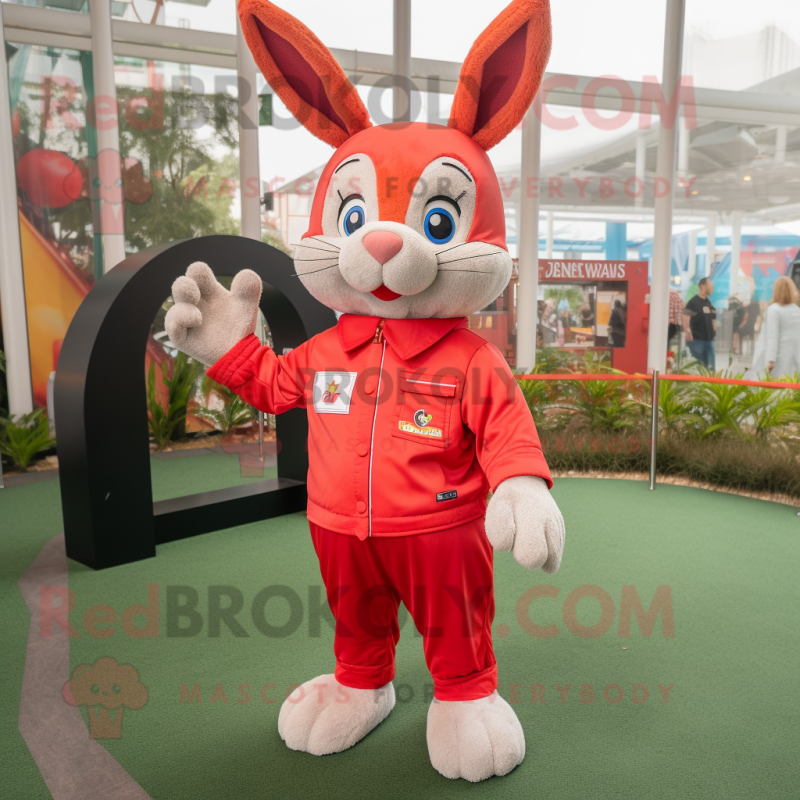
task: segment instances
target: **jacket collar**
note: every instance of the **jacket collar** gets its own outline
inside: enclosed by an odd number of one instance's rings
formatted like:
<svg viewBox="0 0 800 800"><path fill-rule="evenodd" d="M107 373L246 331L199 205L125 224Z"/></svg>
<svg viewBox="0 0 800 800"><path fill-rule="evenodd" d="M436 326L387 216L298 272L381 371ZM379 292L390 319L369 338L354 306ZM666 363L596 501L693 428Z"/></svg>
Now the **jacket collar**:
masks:
<svg viewBox="0 0 800 800"><path fill-rule="evenodd" d="M469 323L466 317L459 318L403 319L385 319L383 333L387 342L402 360L411 359L423 352L442 339L453 330L467 328ZM381 318L376 316L366 316L351 314L343 314L339 319L337 327L340 343L345 351L349 352L365 344L373 339Z"/></svg>

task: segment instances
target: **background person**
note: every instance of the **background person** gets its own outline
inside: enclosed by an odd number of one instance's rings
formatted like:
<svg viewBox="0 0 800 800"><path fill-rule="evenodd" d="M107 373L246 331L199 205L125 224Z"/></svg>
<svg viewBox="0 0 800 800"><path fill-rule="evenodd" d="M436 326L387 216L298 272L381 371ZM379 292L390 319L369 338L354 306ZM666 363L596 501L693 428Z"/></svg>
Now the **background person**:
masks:
<svg viewBox="0 0 800 800"><path fill-rule="evenodd" d="M680 293L675 290L670 290L669 295L669 312L668 335L668 348L675 337L679 332L681 328L681 315L683 307L683 302Z"/></svg>
<svg viewBox="0 0 800 800"><path fill-rule="evenodd" d="M760 302L756 299L752 297L750 301L745 307L745 315L738 328L740 345L743 356L747 342L752 346L755 336L756 326L760 316Z"/></svg>
<svg viewBox="0 0 800 800"><path fill-rule="evenodd" d="M682 313L683 326L687 345L693 357L708 369L715 371L715 358L714 341L716 333L716 310L708 297L714 292L714 285L710 278L704 277L699 281L697 294L688 301Z"/></svg>
<svg viewBox="0 0 800 800"><path fill-rule="evenodd" d="M740 354L740 329L746 318L747 314L744 303L738 296L734 296L728 299L728 309L733 311L733 333L732 350L733 354Z"/></svg>
<svg viewBox="0 0 800 800"><path fill-rule="evenodd" d="M615 300L613 309L610 316L608 325L609 335L608 340L609 346L616 347L625 347L626 335L626 309L623 305L620 300Z"/></svg>
<svg viewBox="0 0 800 800"><path fill-rule="evenodd" d="M766 350L765 357L767 371L774 377L790 376L800 371L800 306L800 293L791 278L785 276L776 280L773 289L772 302L766 312Z"/></svg>

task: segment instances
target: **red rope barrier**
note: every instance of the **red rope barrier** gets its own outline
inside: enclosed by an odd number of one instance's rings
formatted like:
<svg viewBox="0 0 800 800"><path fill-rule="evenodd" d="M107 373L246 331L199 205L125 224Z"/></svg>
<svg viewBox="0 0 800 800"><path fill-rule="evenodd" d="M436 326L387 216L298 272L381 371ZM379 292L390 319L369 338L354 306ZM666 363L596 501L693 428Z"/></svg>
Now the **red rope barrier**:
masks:
<svg viewBox="0 0 800 800"><path fill-rule="evenodd" d="M730 385L750 386L774 389L789 389L800 390L800 384L796 383L790 383L762 381L753 381L741 379L733 379L705 376L681 375L668 374L659 376L659 380L672 381L700 382Z"/></svg>
<svg viewBox="0 0 800 800"><path fill-rule="evenodd" d="M800 390L800 384L769 381L755 381L706 376L668 374L659 376L659 381L696 382L758 387L782 390L787 389ZM568 381L580 381L603 380L619 381L632 380L652 381L652 375L634 374L569 374L531 374L514 376L519 380Z"/></svg>
<svg viewBox="0 0 800 800"><path fill-rule="evenodd" d="M547 381L566 380L586 381L593 380L639 380L652 381L652 375L629 374L580 374L568 373L566 374L538 374L520 375L514 376L519 380L543 380Z"/></svg>

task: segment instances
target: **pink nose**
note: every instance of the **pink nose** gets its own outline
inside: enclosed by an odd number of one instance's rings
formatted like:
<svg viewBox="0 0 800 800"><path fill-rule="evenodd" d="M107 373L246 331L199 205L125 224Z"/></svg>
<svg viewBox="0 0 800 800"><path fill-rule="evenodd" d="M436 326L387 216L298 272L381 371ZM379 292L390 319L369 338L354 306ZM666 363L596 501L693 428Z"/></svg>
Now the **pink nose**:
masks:
<svg viewBox="0 0 800 800"><path fill-rule="evenodd" d="M399 234L388 231L373 231L364 236L363 241L364 247L368 252L379 264L383 265L396 255L403 248L403 239Z"/></svg>

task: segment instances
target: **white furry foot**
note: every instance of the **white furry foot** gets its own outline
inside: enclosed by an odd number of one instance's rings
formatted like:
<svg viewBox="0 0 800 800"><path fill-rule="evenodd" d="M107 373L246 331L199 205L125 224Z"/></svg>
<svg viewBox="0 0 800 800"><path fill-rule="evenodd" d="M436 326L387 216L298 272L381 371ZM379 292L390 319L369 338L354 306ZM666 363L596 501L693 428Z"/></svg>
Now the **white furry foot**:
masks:
<svg viewBox="0 0 800 800"><path fill-rule="evenodd" d="M395 703L395 692L391 682L376 690L348 688L340 684L333 674L326 674L310 680L295 689L283 704L279 715L278 726L279 734L290 749L307 752L316 755L325 755L343 751L357 743L388 716Z"/></svg>
<svg viewBox="0 0 800 800"><path fill-rule="evenodd" d="M463 778L473 782L484 780L494 775L502 776L510 772L523 760L525 753L525 740L520 722L508 703L495 692L491 695L478 700L468 701L433 701L429 709L427 725L427 741L431 762L435 769L447 778Z"/></svg>

